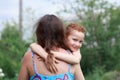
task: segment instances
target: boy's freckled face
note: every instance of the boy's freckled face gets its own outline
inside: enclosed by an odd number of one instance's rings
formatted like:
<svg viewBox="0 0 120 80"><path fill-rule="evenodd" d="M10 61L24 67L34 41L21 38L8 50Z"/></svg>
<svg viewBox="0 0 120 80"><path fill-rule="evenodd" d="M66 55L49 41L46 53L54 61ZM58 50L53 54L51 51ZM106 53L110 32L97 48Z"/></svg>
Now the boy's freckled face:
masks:
<svg viewBox="0 0 120 80"><path fill-rule="evenodd" d="M85 34L82 32L76 31L78 30L73 30L70 35L69 34L66 40L68 41L66 41L68 46L71 50L72 51L74 51L72 52L76 51L81 48L84 38Z"/></svg>

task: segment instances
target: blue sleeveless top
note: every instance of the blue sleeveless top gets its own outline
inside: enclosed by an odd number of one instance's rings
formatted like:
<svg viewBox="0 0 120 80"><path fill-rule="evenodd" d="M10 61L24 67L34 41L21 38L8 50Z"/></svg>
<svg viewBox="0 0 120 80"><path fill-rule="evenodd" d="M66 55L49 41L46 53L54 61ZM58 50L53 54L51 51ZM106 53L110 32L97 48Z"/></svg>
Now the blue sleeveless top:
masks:
<svg viewBox="0 0 120 80"><path fill-rule="evenodd" d="M67 72L62 74L53 75L49 76L40 74L37 72L36 64L34 60L34 53L32 53L32 58L34 69L35 74L30 77L30 80L74 80L74 76L71 72L70 74L70 67L71 67L69 63L68 65L69 67Z"/></svg>

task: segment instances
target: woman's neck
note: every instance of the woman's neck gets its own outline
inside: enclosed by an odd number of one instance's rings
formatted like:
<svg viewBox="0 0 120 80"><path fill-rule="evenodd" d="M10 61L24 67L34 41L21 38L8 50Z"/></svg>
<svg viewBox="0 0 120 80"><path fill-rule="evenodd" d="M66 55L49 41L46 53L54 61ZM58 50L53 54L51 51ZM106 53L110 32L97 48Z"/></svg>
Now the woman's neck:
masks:
<svg viewBox="0 0 120 80"><path fill-rule="evenodd" d="M57 47L53 46L55 47L50 48L55 51L58 51L62 48L58 47Z"/></svg>

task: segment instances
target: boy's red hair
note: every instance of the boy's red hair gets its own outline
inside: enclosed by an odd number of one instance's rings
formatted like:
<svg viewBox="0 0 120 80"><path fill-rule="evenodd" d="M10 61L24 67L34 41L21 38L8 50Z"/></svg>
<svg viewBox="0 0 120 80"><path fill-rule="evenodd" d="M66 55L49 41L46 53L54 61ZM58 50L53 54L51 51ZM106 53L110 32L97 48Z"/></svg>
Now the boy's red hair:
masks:
<svg viewBox="0 0 120 80"><path fill-rule="evenodd" d="M65 35L68 36L70 35L71 31L76 30L80 32L85 33L86 30L85 29L83 26L73 23L69 24L66 28L66 32Z"/></svg>

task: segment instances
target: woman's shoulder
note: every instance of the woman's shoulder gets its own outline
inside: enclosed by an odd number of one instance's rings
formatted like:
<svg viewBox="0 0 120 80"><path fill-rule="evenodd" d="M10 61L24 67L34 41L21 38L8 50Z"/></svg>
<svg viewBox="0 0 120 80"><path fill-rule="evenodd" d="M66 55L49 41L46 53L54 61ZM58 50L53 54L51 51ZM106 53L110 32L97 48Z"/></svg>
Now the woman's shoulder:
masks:
<svg viewBox="0 0 120 80"><path fill-rule="evenodd" d="M32 51L27 51L24 55L22 59L22 63L26 63L30 62L31 59L32 61Z"/></svg>

